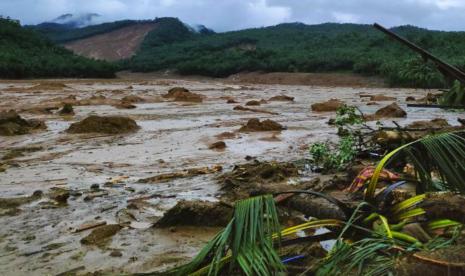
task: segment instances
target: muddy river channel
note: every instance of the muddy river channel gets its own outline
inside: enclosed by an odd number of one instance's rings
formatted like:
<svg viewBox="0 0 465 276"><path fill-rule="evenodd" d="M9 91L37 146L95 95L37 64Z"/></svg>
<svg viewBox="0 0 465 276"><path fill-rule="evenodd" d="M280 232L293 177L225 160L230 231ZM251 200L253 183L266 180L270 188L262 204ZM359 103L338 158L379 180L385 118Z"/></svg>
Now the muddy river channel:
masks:
<svg viewBox="0 0 465 276"><path fill-rule="evenodd" d="M15 110L23 119L37 119L45 122L46 130L33 131L27 135L0 136L0 198L26 198L14 208L0 206L0 275L55 275L65 272L84 274L97 271L113 274L159 271L187 261L219 230L215 227L152 227L163 215L180 200L193 200L218 201L220 191L217 181L218 175L232 170L235 164L247 163L246 159L291 161L308 158L308 145L314 142L337 139L336 128L327 124L328 120L335 116L334 112L312 112L311 104L335 98L357 106L367 115L392 102L384 101L369 104L366 95L380 94L396 98L397 103L408 113L407 118L395 119L401 126L416 120L447 119L451 125L457 125L458 113L438 109L408 108L405 101L407 96L419 98L432 91L405 89L375 88L327 87L293 85L241 84L217 80L147 79L90 80L0 81L0 111ZM110 135L101 133L73 134L65 132L70 125L91 115L106 116L121 115L135 120L140 129L134 133ZM244 132L237 131L252 118L271 119L286 127L282 131ZM82 239L88 236L94 225L119 225L117 231L104 243L83 243ZM203 97L202 102L185 102L163 97L172 87L183 87ZM181 172L189 169L201 169L208 173L167 179L154 183L139 181L155 176ZM62 115L58 112L66 101L73 105L74 114ZM233 110L238 105L245 107L250 100L256 100L260 105L248 106L251 110ZM294 101L274 101L269 98L281 95L293 97ZM302 171L302 178L310 179L319 175ZM211 147L217 141L224 141L225 146ZM121 101L126 96L138 96L129 101ZM290 179L291 184L301 181L299 177ZM386 119L385 125L392 126L392 119Z"/></svg>

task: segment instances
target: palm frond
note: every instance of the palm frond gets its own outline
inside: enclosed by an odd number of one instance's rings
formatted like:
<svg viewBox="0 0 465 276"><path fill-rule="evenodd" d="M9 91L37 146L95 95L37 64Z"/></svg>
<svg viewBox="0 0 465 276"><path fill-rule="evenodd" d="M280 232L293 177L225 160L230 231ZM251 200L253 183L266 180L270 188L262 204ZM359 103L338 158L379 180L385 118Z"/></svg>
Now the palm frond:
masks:
<svg viewBox="0 0 465 276"><path fill-rule="evenodd" d="M175 275L218 275L221 269L226 269L224 266L229 262L229 271L240 270L246 275L271 275L285 270L284 265L282 264L278 254L274 248L275 240L280 240L280 226L273 197L270 195L265 195L238 201L235 206L234 216L228 225L211 240L191 262L170 272ZM273 233L279 233L273 238Z"/></svg>
<svg viewBox="0 0 465 276"><path fill-rule="evenodd" d="M392 240L384 239L367 238L351 244L339 239L336 244L320 266L317 272L316 276L331 275L378 275L385 275L394 270L395 256L390 254L390 250L394 244Z"/></svg>
<svg viewBox="0 0 465 276"><path fill-rule="evenodd" d="M413 165L420 184L417 188L420 192L432 191L437 189L448 190L465 193L465 140L463 136L465 132L452 132L429 136L407 144L400 147L389 153L379 162L371 179L364 198L369 201L373 199L381 171L391 162L402 158ZM433 173L436 173L440 184L438 185L433 177Z"/></svg>

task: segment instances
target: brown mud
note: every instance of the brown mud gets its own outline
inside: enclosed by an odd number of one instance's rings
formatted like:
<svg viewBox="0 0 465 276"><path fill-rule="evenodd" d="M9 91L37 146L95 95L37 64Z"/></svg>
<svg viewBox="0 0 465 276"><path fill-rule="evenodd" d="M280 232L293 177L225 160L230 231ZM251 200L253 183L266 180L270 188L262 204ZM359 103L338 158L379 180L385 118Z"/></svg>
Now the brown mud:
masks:
<svg viewBox="0 0 465 276"><path fill-rule="evenodd" d="M316 181L321 176L294 165L293 161L308 157L308 145L315 142L335 141L338 130L326 123L336 114L312 112L310 105L333 98L358 107L366 114L374 114L379 107L367 105L359 95L384 95L398 99L397 104L407 112L407 117L394 119L402 127L420 120L444 119L453 127L459 126L457 119L461 114L438 109L412 108L406 106L405 96L411 96L420 99L427 93L439 93L434 90L372 88L371 84L336 87L336 82L327 82L325 86L285 85L271 85L229 80L198 78L184 79L151 75L135 74L112 80L46 80L0 81L0 113L14 109L25 121L36 120L43 121L48 129L17 136L1 136L0 141L0 157L11 155L0 163L0 187L1 199L6 215L0 216L0 275L55 275L78 268L78 274L127 274L163 270L191 259L205 243L219 231L217 227L196 226L152 227L181 200L232 204L237 199L256 194L302 188L329 189L340 182ZM66 132L70 125L81 121L90 116L110 117L119 116L133 119L139 127L138 131L123 135L109 135L105 133L88 133L77 135ZM117 225L122 228L111 236L105 236L103 245L95 246L82 245L80 241L91 234L98 226L77 232L78 227L91 223L99 225ZM241 104L256 99L270 99L282 95L294 98L293 102L267 101L266 110L273 113L242 112L233 110L227 99L233 99ZM272 120L287 128L274 132L237 132L254 117L260 121ZM172 87L185 87L192 93L201 95L202 102L178 102L163 97ZM74 116L63 116L58 113L65 103L72 104ZM224 150L211 150L208 146L220 140L228 145ZM126 102L137 107L130 109L118 109L113 105ZM211 169L220 165L224 170L201 173L202 167ZM384 125L395 127L391 119L381 119ZM30 196L36 190L44 191L44 196ZM321 210L326 210L328 203L320 202ZM154 177L154 182L139 181ZM325 78L337 81L337 75ZM368 122L373 128L377 122Z"/></svg>

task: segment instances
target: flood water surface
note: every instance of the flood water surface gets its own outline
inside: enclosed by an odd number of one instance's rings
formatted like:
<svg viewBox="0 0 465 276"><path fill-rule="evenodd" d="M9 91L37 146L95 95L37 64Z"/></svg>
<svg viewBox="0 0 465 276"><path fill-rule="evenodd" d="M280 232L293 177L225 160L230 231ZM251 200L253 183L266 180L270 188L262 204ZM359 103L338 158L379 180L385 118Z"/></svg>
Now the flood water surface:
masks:
<svg viewBox="0 0 465 276"><path fill-rule="evenodd" d="M21 205L15 214L0 215L0 275L53 275L72 270L82 273L99 271L111 273L124 273L157 271L187 261L220 229L204 227L181 227L161 229L151 227L165 212L179 201L196 199L216 201L220 192L216 180L220 172L156 183L139 183L139 180L160 174L178 172L187 169L220 166L227 172L236 164L243 163L248 155L263 160L291 161L307 157L308 145L315 142L337 139L335 128L326 123L335 114L311 112L311 104L335 98L359 107L364 113L371 113L391 102L380 102L376 105L366 105L366 99L359 96L381 94L397 98L398 104L408 112L408 118L395 120L402 125L421 119L444 118L456 126L458 114L437 109L406 108L406 96L423 97L429 91L408 89L319 87L282 85L233 85L219 81L153 80L118 80L110 81L62 80L66 87L61 89L33 89L38 82L0 82L0 111L15 109L23 118L44 120L48 130L19 136L0 136L0 158L16 148L36 148L12 159L2 161L4 170L0 175L0 198L29 196L38 189L47 195L58 188L71 191L66 205L53 204L46 195ZM108 116L113 115L129 116L141 127L136 133L123 135L87 134L69 134L64 131L72 124L90 115ZM125 226L103 245L84 245L79 241L92 230L75 231L84 224L94 222L119 223ZM237 131L252 118L271 119L287 127L284 131L247 133ZM205 97L202 103L175 102L161 97L173 86L182 86ZM84 105L74 105L75 116L59 116L53 104L72 95L78 100L95 98ZM265 100L283 94L294 97L294 101L267 101L259 106L249 106L269 113L233 110L236 105L242 105L251 100ZM145 99L132 109L119 109L114 106L123 96L135 95ZM210 144L223 140L227 147L223 150L209 149ZM227 104L227 98L236 100L237 104ZM385 120L385 125L392 125L392 120ZM52 107L48 113L43 110L47 107Z"/></svg>

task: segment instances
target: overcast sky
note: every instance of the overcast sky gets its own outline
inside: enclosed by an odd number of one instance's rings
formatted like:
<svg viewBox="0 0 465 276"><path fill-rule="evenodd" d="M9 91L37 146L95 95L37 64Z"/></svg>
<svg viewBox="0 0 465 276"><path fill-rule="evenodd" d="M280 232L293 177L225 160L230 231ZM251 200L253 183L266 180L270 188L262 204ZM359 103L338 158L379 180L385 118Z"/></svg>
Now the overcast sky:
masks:
<svg viewBox="0 0 465 276"><path fill-rule="evenodd" d="M449 30L465 30L465 0L0 0L0 15L7 16L18 19L24 24L34 24L49 20L65 13L83 13L90 12L102 14L102 21L125 19L151 19L156 17L171 16L177 17L188 24L203 24L217 31L224 31L273 25L285 22L303 22L309 24L328 22L374 23L378 22L387 26L393 26L409 24L432 29Z"/></svg>

